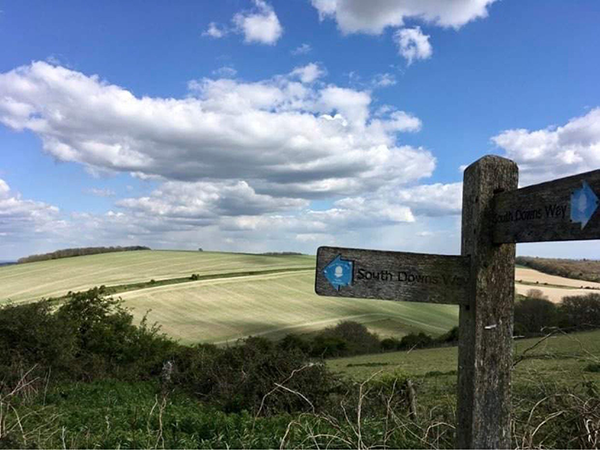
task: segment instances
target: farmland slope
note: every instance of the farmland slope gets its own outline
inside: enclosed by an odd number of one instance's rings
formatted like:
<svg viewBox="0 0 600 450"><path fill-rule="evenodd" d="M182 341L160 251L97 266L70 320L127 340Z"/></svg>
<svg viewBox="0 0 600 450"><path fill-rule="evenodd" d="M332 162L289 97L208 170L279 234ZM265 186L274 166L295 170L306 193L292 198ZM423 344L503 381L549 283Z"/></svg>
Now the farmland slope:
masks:
<svg viewBox="0 0 600 450"><path fill-rule="evenodd" d="M79 291L102 285L112 286L182 277L188 277L194 274L207 275L290 268L314 267L314 257L303 255L270 256L262 255L208 252L176 251L137 251L135 252L109 253L22 264L0 268L0 303L9 299L15 302L34 300L43 297L56 297L64 295L69 291Z"/></svg>
<svg viewBox="0 0 600 450"><path fill-rule="evenodd" d="M314 294L314 269L305 271L200 281L123 293L122 297L139 319L150 308L149 320L162 324L165 332L185 342L199 341L221 343L249 335L263 335L275 338L282 337L288 333L302 333L314 331L336 323L341 320L351 320L363 323L371 330L384 335L401 336L412 331L423 331L435 335L441 334L457 324L458 307L450 305L437 305L369 300L320 297Z"/></svg>
<svg viewBox="0 0 600 450"><path fill-rule="evenodd" d="M275 256L208 252L174 251L139 251L93 255L0 267L0 304L9 300L16 302L30 301L45 297L59 297L70 291L78 291L101 285L114 286L190 277L193 273L214 278L129 291L119 294L139 319L150 309L149 320L161 323L164 331L184 342L226 342L251 334L279 337L291 332L301 333L314 331L345 319L358 321L384 336L401 336L412 331L422 331L436 335L444 332L457 323L457 308L452 306L416 304L366 300L317 297L314 293L314 256L300 255ZM599 292L600 284L573 280L544 274L531 269L516 268L517 291L524 294L531 289L539 289L554 301L558 301L564 296Z"/></svg>

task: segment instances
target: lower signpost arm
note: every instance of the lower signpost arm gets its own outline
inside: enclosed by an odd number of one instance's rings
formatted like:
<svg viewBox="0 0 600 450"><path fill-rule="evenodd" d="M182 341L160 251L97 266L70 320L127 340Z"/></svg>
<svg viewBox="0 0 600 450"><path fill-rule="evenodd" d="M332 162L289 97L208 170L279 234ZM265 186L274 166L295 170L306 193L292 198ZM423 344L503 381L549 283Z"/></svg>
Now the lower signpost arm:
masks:
<svg viewBox="0 0 600 450"><path fill-rule="evenodd" d="M458 392L458 417L456 447L461 448L510 448L510 376L512 357L512 335L513 327L515 244L493 244L493 198L496 193L518 189L518 169L515 163L507 159L494 156L486 156L469 166L464 172L462 227L462 256L470 256L470 269L468 285L469 304L460 306Z"/></svg>

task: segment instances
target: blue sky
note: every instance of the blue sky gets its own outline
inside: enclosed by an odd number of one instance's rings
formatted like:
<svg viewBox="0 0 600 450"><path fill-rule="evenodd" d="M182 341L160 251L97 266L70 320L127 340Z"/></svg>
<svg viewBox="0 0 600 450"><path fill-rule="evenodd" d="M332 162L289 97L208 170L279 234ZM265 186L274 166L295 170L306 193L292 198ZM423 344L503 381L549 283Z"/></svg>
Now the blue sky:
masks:
<svg viewBox="0 0 600 450"><path fill-rule="evenodd" d="M0 261L76 245L148 245L154 248L198 248L239 251L293 250L314 253L319 244L447 253L459 253L462 167L489 153L510 157L520 165L522 186L600 167L600 57L595 49L600 39L600 4L593 0L574 1L460 0L445 3L435 0L223 0L215 1L146 2L0 1L0 128ZM520 254L596 258L600 245L586 242L519 245Z"/></svg>

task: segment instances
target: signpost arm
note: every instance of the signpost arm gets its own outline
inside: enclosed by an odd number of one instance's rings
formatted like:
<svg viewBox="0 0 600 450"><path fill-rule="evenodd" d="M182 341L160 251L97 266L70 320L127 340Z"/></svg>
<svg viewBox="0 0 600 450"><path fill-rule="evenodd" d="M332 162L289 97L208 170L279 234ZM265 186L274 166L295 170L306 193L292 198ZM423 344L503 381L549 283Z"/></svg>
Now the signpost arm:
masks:
<svg viewBox="0 0 600 450"><path fill-rule="evenodd" d="M496 193L518 189L518 167L513 161L495 156L486 156L469 166L464 173L462 225L462 256L470 256L470 271L468 285L469 304L460 306L458 393L458 421L456 447L461 448L510 448L510 375L511 367L514 300L514 280L515 244L493 244L493 198Z"/></svg>

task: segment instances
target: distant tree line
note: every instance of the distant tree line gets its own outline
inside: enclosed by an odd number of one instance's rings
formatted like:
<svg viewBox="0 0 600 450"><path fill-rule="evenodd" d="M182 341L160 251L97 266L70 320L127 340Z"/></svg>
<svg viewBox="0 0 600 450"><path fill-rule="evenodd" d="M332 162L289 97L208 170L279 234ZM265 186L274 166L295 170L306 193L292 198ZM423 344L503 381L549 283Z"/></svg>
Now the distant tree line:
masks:
<svg viewBox="0 0 600 450"><path fill-rule="evenodd" d="M91 247L73 248L58 250L53 252L42 254L38 254L20 258L16 263L24 263L48 260L58 259L77 256L91 255L105 253L130 251L145 250L150 250L150 247L140 246L129 246L125 247L117 246L112 246L110 247Z"/></svg>
<svg viewBox="0 0 600 450"><path fill-rule="evenodd" d="M596 260L583 259L579 260L530 257L516 257L516 263L545 273L569 278L595 282L600 282L600 261Z"/></svg>

